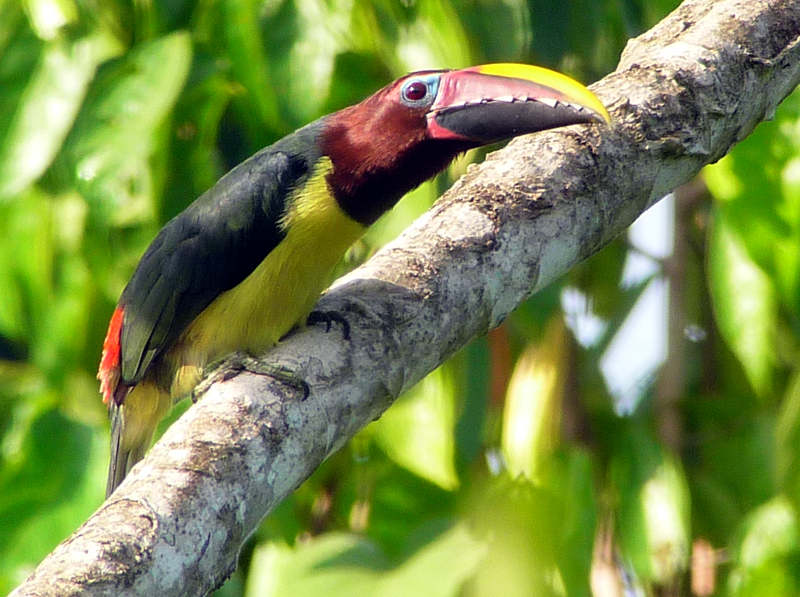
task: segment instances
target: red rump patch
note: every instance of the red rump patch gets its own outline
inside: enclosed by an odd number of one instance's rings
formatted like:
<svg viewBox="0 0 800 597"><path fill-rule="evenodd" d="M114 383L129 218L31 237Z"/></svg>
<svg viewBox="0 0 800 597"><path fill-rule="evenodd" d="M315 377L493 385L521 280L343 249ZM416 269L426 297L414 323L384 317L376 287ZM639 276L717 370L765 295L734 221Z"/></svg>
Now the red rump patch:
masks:
<svg viewBox="0 0 800 597"><path fill-rule="evenodd" d="M124 307L117 307L112 316L104 343L99 371L97 376L100 381L101 391L104 403L109 404L115 397L116 391L120 381L120 363L121 355L120 348L121 330L124 318Z"/></svg>

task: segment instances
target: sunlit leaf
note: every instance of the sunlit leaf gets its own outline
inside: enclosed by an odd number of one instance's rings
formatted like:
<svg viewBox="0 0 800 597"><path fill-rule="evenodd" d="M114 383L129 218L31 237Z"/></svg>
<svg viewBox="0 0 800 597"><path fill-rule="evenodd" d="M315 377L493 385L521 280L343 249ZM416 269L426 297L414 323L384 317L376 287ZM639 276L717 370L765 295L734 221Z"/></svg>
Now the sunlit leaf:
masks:
<svg viewBox="0 0 800 597"><path fill-rule="evenodd" d="M485 546L474 538L463 526L456 526L414 552L400 566L392 567L390 562L369 539L348 535L332 533L293 549L275 544L264 544L256 550L247 585L246 596L275 597L301 595L309 597L332 597L357 595L367 597L397 597L411 595L422 597L442 597L458 595L461 586L479 563L486 552Z"/></svg>
<svg viewBox="0 0 800 597"><path fill-rule="evenodd" d="M738 543L734 557L735 567L729 577L728 585L731 595L738 597L755 597L765 595L772 597L788 597L797 595L800 588L797 573L796 556L800 539L795 511L784 498L777 497L753 512L743 523L741 539Z"/></svg>
<svg viewBox="0 0 800 597"><path fill-rule="evenodd" d="M472 575L487 553L486 544L474 538L464 525L457 525L417 551L401 565L384 576L381 580L377 593L380 597L403 597L410 595L437 597L457 596L464 581Z"/></svg>
<svg viewBox="0 0 800 597"><path fill-rule="evenodd" d="M716 211L709 241L708 264L710 291L720 331L742 365L753 388L759 397L768 397L773 390L773 378L776 361L775 345L777 328L778 300L771 280L752 260L741 242L738 229L731 226L725 212Z"/></svg>
<svg viewBox="0 0 800 597"><path fill-rule="evenodd" d="M415 4L416 14L415 20L402 30L397 48L397 52L407 71L435 68L463 68L471 65L472 61L468 39L457 15L456 10L449 0L421 0Z"/></svg>
<svg viewBox="0 0 800 597"><path fill-rule="evenodd" d="M28 337L29 342L44 331L42 319L51 301L54 262L56 257L53 234L53 215L49 197L33 188L15 201L0 205L0 334L13 338ZM23 252L18 247L27 247Z"/></svg>
<svg viewBox="0 0 800 597"><path fill-rule="evenodd" d="M561 489L573 489L563 475L563 469L554 469L553 479L559 490L549 487L536 487L523 476L512 480L505 474L488 480L471 491L471 498L467 506L467 513L477 535L485 538L489 547L488 554L469 585L468 594L475 597L492 597L499 595L547 596L564 594L564 579L559 566L559 545L564 537L565 509L566 499ZM574 559L573 564L580 566L580 562Z"/></svg>
<svg viewBox="0 0 800 597"><path fill-rule="evenodd" d="M667 457L651 478L647 480L642 489L641 498L645 513L652 568L656 580L666 583L683 574L687 568L689 553L689 492L680 464L677 460Z"/></svg>
<svg viewBox="0 0 800 597"><path fill-rule="evenodd" d="M118 50L110 40L99 34L72 42L62 38L46 45L39 62L21 100L9 131L0 149L0 195L15 195L38 178L50 164L73 123L99 63Z"/></svg>
<svg viewBox="0 0 800 597"><path fill-rule="evenodd" d="M308 544L300 546L296 549L272 543L264 543L257 548L253 556L245 593L246 597L277 597L293 595L319 596L370 595L374 593L380 570L388 568L388 562L377 547L368 540L354 535L336 534L331 533Z"/></svg>
<svg viewBox="0 0 800 597"><path fill-rule="evenodd" d="M63 153L55 166L55 173L66 175L65 183L76 184L99 213L112 213L121 221L134 222L153 212L151 202L153 175L148 161L154 149L154 136L168 114L184 84L191 60L191 42L187 33L176 33L141 45L102 72L93 86L72 132L67 139Z"/></svg>
<svg viewBox="0 0 800 597"><path fill-rule="evenodd" d="M800 372L795 371L793 378L788 386L777 421L776 458L783 490L796 509L800 507Z"/></svg>
<svg viewBox="0 0 800 597"><path fill-rule="evenodd" d="M260 119L260 127L273 131L273 135L280 136L289 132L279 113L277 98L270 75L270 68L263 49L259 26L259 14L262 8L263 2L251 0L226 0L222 5L224 12L224 20L227 50L232 64L234 76L242 83L250 97Z"/></svg>
<svg viewBox="0 0 800 597"><path fill-rule="evenodd" d="M22 0L33 27L39 37L46 40L52 40L65 25L76 22L78 10L73 0Z"/></svg>
<svg viewBox="0 0 800 597"><path fill-rule="evenodd" d="M547 479L564 498L564 513L562 530L557 547L557 563L569 597L589 597L589 590L587 585L592 563L592 548L596 531L598 516L598 507L596 495L593 464L587 454L576 449L571 449L561 458L555 474L551 473Z"/></svg>
<svg viewBox="0 0 800 597"><path fill-rule="evenodd" d="M2 2L0 6L0 64L0 85L3 100L0 104L0 147L4 147L6 144L5 137L10 134L19 107L37 68L46 44L34 34L19 4L15 2Z"/></svg>
<svg viewBox="0 0 800 597"><path fill-rule="evenodd" d="M705 179L716 199L728 225L751 260L763 270L773 285L778 298L797 317L800 313L800 92L796 91L783 102L776 112L775 121L762 123L754 133L717 164L705 169ZM734 293L739 286L731 286Z"/></svg>
<svg viewBox="0 0 800 597"><path fill-rule="evenodd" d="M390 458L400 465L445 489L455 489L459 483L455 467L455 427L456 423L455 402L455 384L447 367L434 371L401 398L368 431Z"/></svg>
<svg viewBox="0 0 800 597"><path fill-rule="evenodd" d="M641 579L668 584L684 573L688 565L690 542L690 493L680 462L669 454L644 430L633 426L618 440L612 464L612 479L620 500L616 523L624 562L631 565Z"/></svg>
<svg viewBox="0 0 800 597"><path fill-rule="evenodd" d="M216 57L206 54L197 54L194 58L187 84L173 111L173 123L175 134L171 148L171 167L168 173L161 214L163 222L175 216L215 183L226 172L226 166L217 149L218 133L223 115L235 92L234 88Z"/></svg>
<svg viewBox="0 0 800 597"><path fill-rule="evenodd" d="M524 475L533 482L538 482L542 473L558 444L560 434L563 387L563 367L567 336L562 317L557 315L551 319L541 343L529 346L518 362L508 387L503 420L502 447L509 470L513 476Z"/></svg>
<svg viewBox="0 0 800 597"><path fill-rule="evenodd" d="M485 62L524 61L532 37L531 28L534 23L527 2L523 0L481 0L476 2L458 3L458 10L471 43L475 61ZM542 3L537 2L537 8ZM561 14L568 12L561 10Z"/></svg>
<svg viewBox="0 0 800 597"><path fill-rule="evenodd" d="M3 581L8 578L14 584L21 583L30 571L64 538L76 530L92 513L102 501L108 455L107 438L104 433L96 432L89 437L85 426L70 421L65 424L65 434L55 434L51 440L62 440L74 435L76 439L87 443L78 449L74 445L61 446L62 458L52 460L45 474L63 475L59 469L64 460L70 459L77 465L87 458L85 472L67 471L68 483L57 499L47 498L40 501L34 508L32 504L25 505L24 516L14 521L14 525L4 527L4 533L9 541L9 548L4 552L0 552L0 594L5 594L14 586L4 586ZM41 432L41 427L36 427L32 432Z"/></svg>
<svg viewBox="0 0 800 597"><path fill-rule="evenodd" d="M295 6L297 23L296 37L293 41L288 56L288 69L283 73L289 76L284 79L286 97L292 100L286 104L296 122L305 123L321 115L321 109L327 97L333 71L336 54L346 49L345 42L349 28L351 3L338 0L328 3L315 0L294 0L288 4Z"/></svg>
<svg viewBox="0 0 800 597"><path fill-rule="evenodd" d="M0 561L4 551L15 536L15 531L43 509L49 509L66 499L69 494L66 488L73 488L83 480L89 456L91 433L90 429L66 419L57 411L50 410L38 417L30 428L21 447L21 460L17 460L14 466L6 466L0 469L0 495L5 496L0 505L0 523L4 531L0 536Z"/></svg>
<svg viewBox="0 0 800 597"><path fill-rule="evenodd" d="M86 353L87 331L93 316L92 285L90 273L80 251L87 208L82 198L74 195L60 198L51 203L53 214L53 239L57 252L56 273L52 281L53 293L45 311L37 315L40 331L32 358L48 372L61 374L78 364Z"/></svg>

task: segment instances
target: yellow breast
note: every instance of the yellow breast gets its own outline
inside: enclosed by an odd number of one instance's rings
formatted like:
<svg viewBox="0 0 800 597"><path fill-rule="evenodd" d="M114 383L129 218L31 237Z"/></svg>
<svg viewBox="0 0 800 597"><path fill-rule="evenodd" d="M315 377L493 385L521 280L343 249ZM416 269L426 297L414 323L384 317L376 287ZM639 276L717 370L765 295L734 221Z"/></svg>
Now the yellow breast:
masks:
<svg viewBox="0 0 800 597"><path fill-rule="evenodd" d="M333 169L330 159L324 157L317 165L306 184L296 191L290 201L291 206L282 223L286 236L280 243L243 282L218 297L192 322L171 351L168 358L174 368L173 396L188 394L201 379L204 366L235 351L259 352L274 344L293 327L304 322L322 292L329 283L332 270L352 243L363 234L366 228L343 213L330 191L325 176Z"/></svg>

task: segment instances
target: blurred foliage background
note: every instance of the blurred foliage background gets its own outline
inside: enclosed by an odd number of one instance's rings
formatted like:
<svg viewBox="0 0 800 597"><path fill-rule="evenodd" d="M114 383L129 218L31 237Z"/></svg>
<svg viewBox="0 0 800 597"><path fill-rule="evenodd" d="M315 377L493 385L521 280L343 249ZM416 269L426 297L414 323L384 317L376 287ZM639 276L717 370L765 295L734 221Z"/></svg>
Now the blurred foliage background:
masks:
<svg viewBox="0 0 800 597"><path fill-rule="evenodd" d="M625 236L518 309L503 326L455 356L327 462L262 524L245 548L239 568L217 595L377 595L456 596L800 595L800 96L794 95L729 156L647 213ZM649 28L678 3L667 0L0 0L0 594L13 589L54 546L78 527L102 502L108 455L108 427L95 376L105 325L138 258L160 227L243 158L311 120L353 102L410 70L505 61L538 62L590 83L613 69L627 39ZM465 166L465 159L439 180L411 194L352 250L343 269L355 266L423 211Z"/></svg>

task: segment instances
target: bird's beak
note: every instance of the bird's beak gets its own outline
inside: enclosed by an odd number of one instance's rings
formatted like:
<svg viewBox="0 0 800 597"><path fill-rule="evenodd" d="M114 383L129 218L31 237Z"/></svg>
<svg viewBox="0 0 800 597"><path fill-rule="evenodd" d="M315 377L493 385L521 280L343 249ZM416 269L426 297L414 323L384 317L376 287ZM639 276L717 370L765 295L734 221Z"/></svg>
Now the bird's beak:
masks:
<svg viewBox="0 0 800 597"><path fill-rule="evenodd" d="M462 70L444 72L439 81L437 96L428 113L428 134L430 138L469 141L482 145L524 134L574 124L596 122L610 124L610 116L596 96L583 85L564 75L544 68L521 64L501 63L473 67Z"/></svg>

